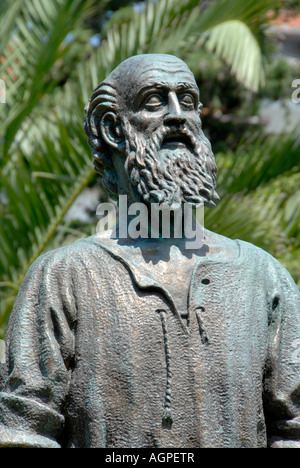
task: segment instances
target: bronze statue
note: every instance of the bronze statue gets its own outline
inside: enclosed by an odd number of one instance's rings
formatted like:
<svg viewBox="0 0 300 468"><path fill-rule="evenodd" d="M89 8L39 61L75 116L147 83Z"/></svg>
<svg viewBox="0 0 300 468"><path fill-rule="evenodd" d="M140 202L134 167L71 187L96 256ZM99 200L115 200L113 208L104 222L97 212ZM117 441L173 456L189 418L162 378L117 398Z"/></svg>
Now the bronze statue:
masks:
<svg viewBox="0 0 300 468"><path fill-rule="evenodd" d="M299 292L288 272L269 254L246 242L228 239L204 229L200 248L186 248L184 236L151 236L151 218L147 219L143 237L113 236L110 230L41 256L31 267L21 288L13 310L6 339L6 358L3 367L3 384L0 395L0 446L32 447L185 448L210 447L252 448L269 447L300 447L300 360L293 345L300 337L300 307ZM193 75L185 63L173 56L156 54L132 57L118 66L94 92L86 108L85 128L94 156L95 168L103 176L103 184L112 197L127 196L128 208L134 203L142 203L149 209L153 203L175 211L186 204L214 206L218 200L216 189L216 167L211 147L201 128L199 92ZM170 216L173 235L175 228L175 216ZM188 219L182 214L181 220L185 225Z"/></svg>

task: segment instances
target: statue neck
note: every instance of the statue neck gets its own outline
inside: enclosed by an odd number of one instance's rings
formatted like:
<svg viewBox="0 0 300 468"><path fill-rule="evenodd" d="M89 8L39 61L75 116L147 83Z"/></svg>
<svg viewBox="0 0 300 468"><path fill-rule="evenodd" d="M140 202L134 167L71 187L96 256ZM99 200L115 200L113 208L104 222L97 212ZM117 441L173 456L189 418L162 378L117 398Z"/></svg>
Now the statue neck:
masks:
<svg viewBox="0 0 300 468"><path fill-rule="evenodd" d="M143 239L154 239L169 240L169 242L180 243L180 241L191 243L195 241L195 248L200 243L203 238L203 222L200 221L203 219L203 207L193 212L192 206L187 204L182 206L175 210L165 208L163 209L157 204L147 204L135 201L132 202L132 198L125 195L119 195L119 221L116 234L118 238Z"/></svg>

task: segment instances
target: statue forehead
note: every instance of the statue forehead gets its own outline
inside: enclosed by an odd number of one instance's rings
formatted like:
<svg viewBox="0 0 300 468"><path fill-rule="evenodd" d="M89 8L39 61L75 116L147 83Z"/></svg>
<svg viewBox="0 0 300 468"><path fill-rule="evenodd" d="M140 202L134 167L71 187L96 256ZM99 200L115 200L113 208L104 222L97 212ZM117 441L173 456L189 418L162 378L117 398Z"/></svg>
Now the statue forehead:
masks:
<svg viewBox="0 0 300 468"><path fill-rule="evenodd" d="M186 64L180 59L174 56L161 54L146 54L132 57L121 63L111 74L108 78L108 81L112 81L117 85L119 93L126 97L126 95L138 92L139 88L148 84L150 85L156 82L174 83L178 81L192 84L196 86L194 76Z"/></svg>

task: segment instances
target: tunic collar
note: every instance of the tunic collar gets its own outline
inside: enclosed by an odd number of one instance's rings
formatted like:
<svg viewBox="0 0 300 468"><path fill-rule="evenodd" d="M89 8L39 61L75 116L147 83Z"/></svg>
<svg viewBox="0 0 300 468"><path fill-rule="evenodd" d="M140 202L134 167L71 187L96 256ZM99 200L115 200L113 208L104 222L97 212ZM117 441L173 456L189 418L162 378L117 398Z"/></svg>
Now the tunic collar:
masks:
<svg viewBox="0 0 300 468"><path fill-rule="evenodd" d="M131 273L135 282L140 289L156 289L162 293L169 303L170 307L178 318L182 327L186 333L189 333L188 328L182 319L171 293L170 293L160 281L144 267L143 262L138 261L140 255L137 253L133 253L133 247L120 245L116 240L108 237L100 237L98 234L85 240L86 241L90 241L99 246L115 259L127 267ZM210 269L218 265L223 264L240 262L242 258L242 251L240 241L236 241L238 245L239 252L237 256L231 258L225 259L213 257L200 257L193 268L188 295L188 315L191 308L196 308L197 304L195 300L195 290L197 287L197 280L201 272L202 265L209 265Z"/></svg>

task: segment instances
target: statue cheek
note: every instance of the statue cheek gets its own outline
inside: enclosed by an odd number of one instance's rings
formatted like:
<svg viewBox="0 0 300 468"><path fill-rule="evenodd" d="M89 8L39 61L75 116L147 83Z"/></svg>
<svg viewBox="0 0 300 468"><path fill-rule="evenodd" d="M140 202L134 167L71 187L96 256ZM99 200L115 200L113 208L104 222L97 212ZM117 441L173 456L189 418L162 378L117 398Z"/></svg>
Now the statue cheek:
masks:
<svg viewBox="0 0 300 468"><path fill-rule="evenodd" d="M163 117L162 113L156 112L152 112L142 111L135 114L132 114L129 120L131 124L138 132L146 134L146 135L151 134L159 128L163 123Z"/></svg>
<svg viewBox="0 0 300 468"><path fill-rule="evenodd" d="M201 119L198 114L196 116L196 114L194 115L189 117L189 119L187 119L187 124L190 128L194 130L198 133L202 128L202 123Z"/></svg>

